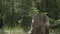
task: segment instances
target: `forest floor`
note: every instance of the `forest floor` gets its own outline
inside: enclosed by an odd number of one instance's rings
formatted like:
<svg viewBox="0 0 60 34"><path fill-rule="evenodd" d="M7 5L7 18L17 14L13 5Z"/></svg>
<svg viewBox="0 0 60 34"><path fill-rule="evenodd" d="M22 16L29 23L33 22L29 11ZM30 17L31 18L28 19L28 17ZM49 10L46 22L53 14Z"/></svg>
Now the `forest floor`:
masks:
<svg viewBox="0 0 60 34"><path fill-rule="evenodd" d="M28 34L21 29L22 28L18 28L10 29L4 28L2 31L0 28L0 34Z"/></svg>

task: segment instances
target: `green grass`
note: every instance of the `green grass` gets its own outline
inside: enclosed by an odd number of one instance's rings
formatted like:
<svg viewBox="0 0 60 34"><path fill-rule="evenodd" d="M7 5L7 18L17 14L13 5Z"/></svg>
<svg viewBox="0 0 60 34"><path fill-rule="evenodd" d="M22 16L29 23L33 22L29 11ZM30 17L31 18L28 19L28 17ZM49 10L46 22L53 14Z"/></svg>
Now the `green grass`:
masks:
<svg viewBox="0 0 60 34"><path fill-rule="evenodd" d="M9 27L3 27L3 30L5 34L26 34L28 33L24 32L22 28L18 27L10 28L12 27L7 28Z"/></svg>

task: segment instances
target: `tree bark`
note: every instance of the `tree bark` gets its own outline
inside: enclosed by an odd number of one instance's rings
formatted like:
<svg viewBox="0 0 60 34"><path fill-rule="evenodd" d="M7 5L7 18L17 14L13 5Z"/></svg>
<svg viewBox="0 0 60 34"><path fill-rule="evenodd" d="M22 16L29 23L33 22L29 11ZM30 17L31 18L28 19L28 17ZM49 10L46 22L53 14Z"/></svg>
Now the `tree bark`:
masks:
<svg viewBox="0 0 60 34"><path fill-rule="evenodd" d="M2 8L2 0L0 0L0 29L2 29L3 23L3 21L1 17L2 17L2 11L3 13Z"/></svg>
<svg viewBox="0 0 60 34"><path fill-rule="evenodd" d="M48 16L47 16L43 14L36 14L38 15L34 16L34 20L32 24L32 29L31 34L49 34L49 23Z"/></svg>

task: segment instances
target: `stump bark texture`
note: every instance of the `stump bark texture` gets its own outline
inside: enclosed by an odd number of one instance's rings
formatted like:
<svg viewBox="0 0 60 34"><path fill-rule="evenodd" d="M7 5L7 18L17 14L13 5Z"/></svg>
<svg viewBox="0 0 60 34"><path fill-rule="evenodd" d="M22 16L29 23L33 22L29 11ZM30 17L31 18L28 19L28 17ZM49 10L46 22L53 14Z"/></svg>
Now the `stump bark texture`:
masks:
<svg viewBox="0 0 60 34"><path fill-rule="evenodd" d="M35 15L32 19L31 32L30 34L49 34L49 21L48 16L47 16L43 14L39 14Z"/></svg>

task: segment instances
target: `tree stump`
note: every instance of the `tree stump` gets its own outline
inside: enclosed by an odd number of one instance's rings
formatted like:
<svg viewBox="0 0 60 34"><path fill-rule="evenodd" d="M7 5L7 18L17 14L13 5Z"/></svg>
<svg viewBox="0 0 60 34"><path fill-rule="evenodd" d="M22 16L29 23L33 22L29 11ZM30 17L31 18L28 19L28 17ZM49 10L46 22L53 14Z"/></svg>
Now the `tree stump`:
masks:
<svg viewBox="0 0 60 34"><path fill-rule="evenodd" d="M31 33L29 34L49 34L49 21L48 16L47 16L43 14L39 14L35 15L32 19L31 30L30 29Z"/></svg>

